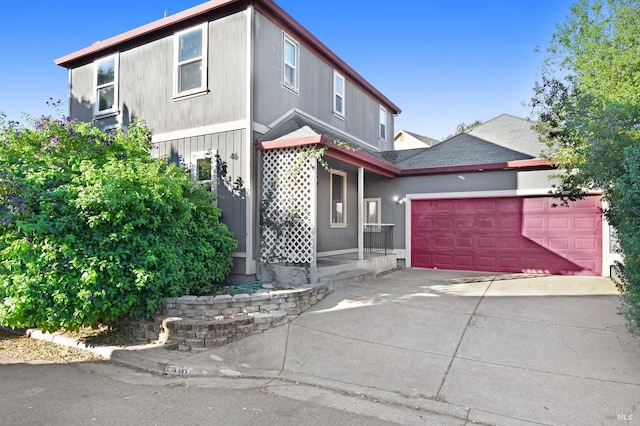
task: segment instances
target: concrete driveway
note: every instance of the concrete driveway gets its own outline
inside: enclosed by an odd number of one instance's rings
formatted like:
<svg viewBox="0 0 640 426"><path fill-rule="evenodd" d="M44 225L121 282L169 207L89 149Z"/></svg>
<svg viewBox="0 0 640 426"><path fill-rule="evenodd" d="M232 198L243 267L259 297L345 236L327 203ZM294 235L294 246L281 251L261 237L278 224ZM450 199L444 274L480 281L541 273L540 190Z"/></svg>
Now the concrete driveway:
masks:
<svg viewBox="0 0 640 426"><path fill-rule="evenodd" d="M468 272L406 269L360 283L339 287L322 301L287 325L181 360L182 365L205 374L253 377L276 377L291 383L304 383L405 407L413 407L432 414L426 424L465 424L472 422L491 424L640 424L640 340L627 331L624 318L619 314L619 295L609 279L589 277L527 277ZM282 387L283 396L306 399L292 387Z"/></svg>

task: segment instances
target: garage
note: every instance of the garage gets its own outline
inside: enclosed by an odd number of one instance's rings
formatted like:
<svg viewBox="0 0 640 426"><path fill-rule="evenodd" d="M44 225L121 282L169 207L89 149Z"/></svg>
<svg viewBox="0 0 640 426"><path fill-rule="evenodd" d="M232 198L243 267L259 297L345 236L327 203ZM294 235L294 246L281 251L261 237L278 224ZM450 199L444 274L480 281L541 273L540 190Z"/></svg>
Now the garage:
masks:
<svg viewBox="0 0 640 426"><path fill-rule="evenodd" d="M602 275L602 227L601 200L599 196L591 196L573 203L568 207L556 206L557 200L546 196L530 197L471 198L411 200L410 212L411 228L411 265L415 267L496 272L529 273L546 273L562 275Z"/></svg>

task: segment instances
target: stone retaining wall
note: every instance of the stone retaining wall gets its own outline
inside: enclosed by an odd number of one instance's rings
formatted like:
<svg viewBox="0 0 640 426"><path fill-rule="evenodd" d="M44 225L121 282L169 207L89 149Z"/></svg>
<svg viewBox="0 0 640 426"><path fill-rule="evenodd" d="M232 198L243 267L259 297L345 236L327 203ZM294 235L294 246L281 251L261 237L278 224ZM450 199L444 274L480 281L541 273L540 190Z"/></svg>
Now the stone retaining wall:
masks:
<svg viewBox="0 0 640 426"><path fill-rule="evenodd" d="M247 294L208 296L186 296L165 299L165 305L153 322L136 321L120 326L137 338L147 341L160 341L171 347L176 347L181 350L197 352L220 346L251 334L260 333L272 327L281 325L291 320L325 297L331 291L326 284L317 286L287 290L268 290L262 289L252 294Z"/></svg>

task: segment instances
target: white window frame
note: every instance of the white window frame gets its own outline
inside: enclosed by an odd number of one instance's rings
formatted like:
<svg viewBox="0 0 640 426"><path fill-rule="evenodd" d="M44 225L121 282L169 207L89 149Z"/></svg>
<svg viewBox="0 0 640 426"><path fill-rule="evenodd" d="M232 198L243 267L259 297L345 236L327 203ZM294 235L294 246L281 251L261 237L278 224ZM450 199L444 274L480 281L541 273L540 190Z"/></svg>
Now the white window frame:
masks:
<svg viewBox="0 0 640 426"><path fill-rule="evenodd" d="M340 74L334 70L334 76L333 85L334 89L333 104L333 112L340 117L345 118L345 102L346 82L345 78ZM341 93L338 89L338 80L342 80L342 90ZM341 101L341 110L338 109L338 99L342 100Z"/></svg>
<svg viewBox="0 0 640 426"><path fill-rule="evenodd" d="M300 44L288 35L285 33L283 33L283 77L282 84L284 87L297 93L299 92L299 64L300 48ZM291 45L295 48L294 57L295 63L293 64L289 63L286 59L286 51L287 44ZM293 84L290 84L287 80L287 68L293 69Z"/></svg>
<svg viewBox="0 0 640 426"><path fill-rule="evenodd" d="M208 73L208 22L174 33L174 59L173 64L174 84L173 86L174 98L181 98L197 94L206 93L208 85L207 79ZM179 62L180 42L180 38L184 35L195 31L201 31L201 56L192 58ZM201 62L201 83L199 87L186 90L180 92L180 67L197 62Z"/></svg>
<svg viewBox="0 0 640 426"><path fill-rule="evenodd" d="M209 184L211 191L214 195L217 191L217 181L216 177L217 173L217 162L216 160L217 150L210 150L206 151L193 152L191 155L191 171L192 179L196 182L204 186ZM210 179L206 180L198 180L198 159L211 159L211 174Z"/></svg>
<svg viewBox="0 0 640 426"><path fill-rule="evenodd" d="M388 133L387 128L387 111L384 107L380 105L379 108L379 122L378 135L379 139L386 142Z"/></svg>
<svg viewBox="0 0 640 426"><path fill-rule="evenodd" d="M330 200L329 204L330 208L330 214L329 218L331 227L347 227L347 199L348 201L347 192L347 173L343 171L331 169L330 172ZM334 189L333 180L334 175L342 177L342 185L341 212L341 220L334 221L334 204L333 193ZM338 207L336 205L336 210Z"/></svg>
<svg viewBox="0 0 640 426"><path fill-rule="evenodd" d="M109 115L113 115L119 113L119 86L118 82L119 78L119 54L114 54L98 59L94 61L94 95L95 99L94 106L94 115L97 117L103 117ZM112 82L100 84L98 82L98 72L100 63L112 59L114 62L114 78ZM109 109L100 110L100 101L98 93L100 90L110 87L108 86L113 86L114 90L114 99L113 104Z"/></svg>

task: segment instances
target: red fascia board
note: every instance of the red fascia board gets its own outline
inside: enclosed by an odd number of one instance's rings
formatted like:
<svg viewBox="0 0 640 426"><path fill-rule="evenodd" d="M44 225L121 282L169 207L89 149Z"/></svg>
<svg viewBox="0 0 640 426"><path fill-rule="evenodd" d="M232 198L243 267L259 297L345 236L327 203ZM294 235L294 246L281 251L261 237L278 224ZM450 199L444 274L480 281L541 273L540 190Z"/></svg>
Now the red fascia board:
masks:
<svg viewBox="0 0 640 426"><path fill-rule="evenodd" d="M479 164L475 165L449 166L417 169L402 170L400 176L413 176L438 174L491 171L506 170L511 170L515 169L522 170L550 169L555 168L555 164L549 162L543 159L535 159L531 160L520 160L498 163Z"/></svg>
<svg viewBox="0 0 640 426"><path fill-rule="evenodd" d="M387 177L394 178L400 175L401 170L393 166L379 160L359 151L345 148L331 144L325 155L327 157L342 161L357 167L362 167L365 169Z"/></svg>
<svg viewBox="0 0 640 426"><path fill-rule="evenodd" d="M400 170L394 167L369 156L361 152L354 150L342 148L334 144L331 139L324 135L315 135L305 137L261 142L257 145L260 150L282 149L296 146L315 145L328 148L323 156L338 160L357 167L361 167L367 170L386 177L395 178L400 174Z"/></svg>
<svg viewBox="0 0 640 426"><path fill-rule="evenodd" d="M106 40L97 42L92 45L62 57L55 60L55 64L68 68L72 67L73 63L89 56L94 57L100 52L109 51L123 45L127 45L135 39L147 37L152 34L208 13L234 3L242 3L237 0L210 0L205 3L196 6L170 16L152 22L110 38Z"/></svg>
<svg viewBox="0 0 640 426"><path fill-rule="evenodd" d="M349 76L353 82L366 92L372 93L377 100L394 114L401 114L401 109L392 102L325 45L292 17L272 0L255 1L256 10L263 14L275 23L285 27L284 29L294 32L297 36L301 37L305 46L322 58L326 58L329 65L347 76Z"/></svg>

